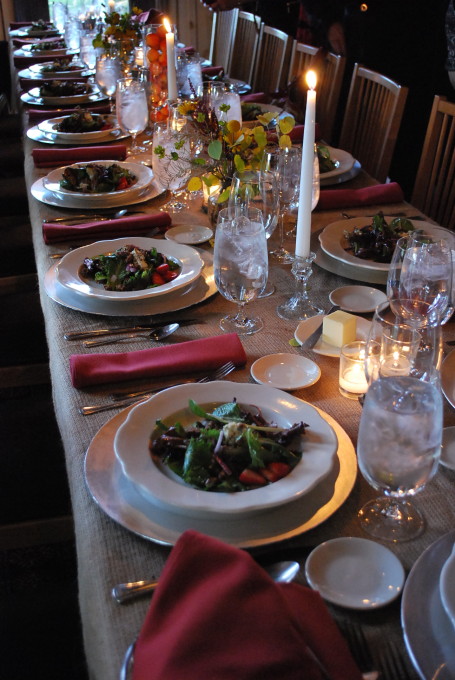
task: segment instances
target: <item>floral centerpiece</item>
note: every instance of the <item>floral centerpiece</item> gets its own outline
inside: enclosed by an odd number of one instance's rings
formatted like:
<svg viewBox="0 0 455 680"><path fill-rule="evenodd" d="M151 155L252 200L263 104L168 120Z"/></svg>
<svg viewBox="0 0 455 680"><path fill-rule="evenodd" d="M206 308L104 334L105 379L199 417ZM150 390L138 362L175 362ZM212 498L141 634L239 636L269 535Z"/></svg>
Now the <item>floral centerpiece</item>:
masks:
<svg viewBox="0 0 455 680"><path fill-rule="evenodd" d="M96 48L103 48L106 53L113 49L118 49L121 58L127 61L133 52L135 46L139 46L141 39L141 23L138 18L144 14L142 10L137 7L133 7L132 12L128 13L120 14L114 11L105 13L104 24L104 28L95 37L92 45Z"/></svg>
<svg viewBox="0 0 455 680"><path fill-rule="evenodd" d="M220 186L217 203L222 203L227 200L234 171L242 172L247 169L256 169L260 167L264 150L269 142L267 130L274 119L279 146L285 147L293 145L289 135L295 124L294 117L287 115L276 119L276 114L268 112L257 117L258 124L251 127L243 125L237 120L224 121L218 118L213 108L205 104L202 100L195 99L183 102L178 107L178 113L187 117L187 123L180 132L175 132L173 147L171 151L159 145L154 148L154 152L163 161L167 160L177 172L184 176L190 166L192 175L187 185L188 192L200 191L204 183L207 187ZM197 154L189 153L187 142L191 137L195 138L203 149L203 153ZM230 109L229 105L220 105L221 117Z"/></svg>

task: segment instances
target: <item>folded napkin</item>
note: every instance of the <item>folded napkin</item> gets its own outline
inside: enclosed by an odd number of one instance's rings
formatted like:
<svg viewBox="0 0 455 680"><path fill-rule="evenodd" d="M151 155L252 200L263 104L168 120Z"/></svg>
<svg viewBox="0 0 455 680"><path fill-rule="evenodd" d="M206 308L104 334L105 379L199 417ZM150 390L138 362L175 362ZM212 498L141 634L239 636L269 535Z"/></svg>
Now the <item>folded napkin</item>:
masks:
<svg viewBox="0 0 455 680"><path fill-rule="evenodd" d="M201 68L201 72L203 76L204 75L211 77L218 76L222 76L224 73L224 68L221 66L207 66L209 67L205 67Z"/></svg>
<svg viewBox="0 0 455 680"><path fill-rule="evenodd" d="M72 109L54 109L48 110L27 108L29 123L34 124L38 123L51 118L69 115L80 109L70 108ZM101 104L97 106L92 106L88 109L83 109L93 113L102 114L106 114L110 113L110 108L109 104Z"/></svg>
<svg viewBox="0 0 455 680"><path fill-rule="evenodd" d="M15 69L21 69L28 68L30 65L35 64L47 62L51 59L49 55L32 55L30 56L13 56L13 62Z"/></svg>
<svg viewBox="0 0 455 680"><path fill-rule="evenodd" d="M31 26L33 23L33 21L14 21L10 22L9 27L10 30L14 30L28 26Z"/></svg>
<svg viewBox="0 0 455 680"><path fill-rule="evenodd" d="M56 80L65 81L69 81L86 82L89 76L74 75L68 74L69 75L53 77L55 76L50 76L46 78L19 78L19 83L21 90L28 91L35 87L39 87L45 83Z"/></svg>
<svg viewBox="0 0 455 680"><path fill-rule="evenodd" d="M49 37L37 39L33 37L23 38L12 38L13 45L17 47L21 47L25 45L34 44L48 43L57 42L62 40L62 36L51 36Z"/></svg>
<svg viewBox="0 0 455 680"><path fill-rule="evenodd" d="M240 97L242 103L266 103L269 101L270 97L263 92L258 92L242 95Z"/></svg>
<svg viewBox="0 0 455 680"><path fill-rule="evenodd" d="M116 144L108 146L71 147L63 149L40 149L36 148L32 150L32 156L36 167L42 168L51 167L58 167L62 165L67 165L78 162L97 160L115 160L124 161L127 155L127 147L123 144Z"/></svg>
<svg viewBox="0 0 455 680"><path fill-rule="evenodd" d="M65 225L61 223L43 223L42 227L43 239L46 244L62 243L70 241L90 239L97 240L104 238L118 238L130 235L134 236L145 235L153 229L158 228L164 230L172 224L170 215L164 211L157 214L135 215L112 220L88 222L72 225Z"/></svg>
<svg viewBox="0 0 455 680"><path fill-rule="evenodd" d="M325 189L321 190L317 209L326 209L350 207L378 204L403 202L404 198L404 194L399 184L395 182L384 184L380 184L360 189L332 189L334 190Z"/></svg>
<svg viewBox="0 0 455 680"><path fill-rule="evenodd" d="M238 366L243 366L246 362L246 355L240 340L237 334L227 334L144 350L111 354L89 354L71 355L70 360L71 377L73 386L79 388L90 385L144 378L150 378L168 375L177 375L214 370L230 360Z"/></svg>
<svg viewBox="0 0 455 680"><path fill-rule="evenodd" d="M325 676L335 680L361 680L361 675L339 630L318 592L297 584L275 584L248 553L190 529L182 534L168 558L135 646L132 680L259 680L322 680Z"/></svg>

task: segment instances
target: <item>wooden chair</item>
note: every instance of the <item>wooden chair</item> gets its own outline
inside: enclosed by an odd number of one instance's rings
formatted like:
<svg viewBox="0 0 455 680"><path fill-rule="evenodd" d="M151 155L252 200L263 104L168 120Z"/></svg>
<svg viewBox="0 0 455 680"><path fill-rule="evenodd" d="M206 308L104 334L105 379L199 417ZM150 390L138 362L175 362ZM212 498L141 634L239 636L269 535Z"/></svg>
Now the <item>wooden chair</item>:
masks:
<svg viewBox="0 0 455 680"><path fill-rule="evenodd" d="M324 52L316 47L295 41L294 40L290 58L290 65L288 73L288 82L292 83L296 78L311 68L317 72L317 108L316 117L321 131L321 135L326 142L331 143L333 131L343 79L346 63L346 57L329 52Z"/></svg>
<svg viewBox="0 0 455 680"><path fill-rule="evenodd" d="M269 26L263 25L260 34L258 51L252 84L252 88L253 92L261 92L270 93L275 92L286 85L287 65L290 58L290 49L291 41L288 35L284 32L280 30Z"/></svg>
<svg viewBox="0 0 455 680"><path fill-rule="evenodd" d="M260 17L248 12L239 11L237 19L230 60L228 67L228 73L231 78L238 79L252 86L255 65L262 25Z"/></svg>
<svg viewBox="0 0 455 680"><path fill-rule="evenodd" d="M455 103L446 102L445 97L436 95L434 101L428 124L411 200L412 204L441 225L450 229L455 230Z"/></svg>
<svg viewBox="0 0 455 680"><path fill-rule="evenodd" d="M383 75L355 64L353 72L338 146L349 152L361 163L363 168L380 182L386 182L409 89L402 86Z"/></svg>
<svg viewBox="0 0 455 680"><path fill-rule="evenodd" d="M222 66L227 74L232 51L234 34L239 12L238 8L230 11L218 12L214 12L213 16L211 40L209 58L212 65L217 66Z"/></svg>

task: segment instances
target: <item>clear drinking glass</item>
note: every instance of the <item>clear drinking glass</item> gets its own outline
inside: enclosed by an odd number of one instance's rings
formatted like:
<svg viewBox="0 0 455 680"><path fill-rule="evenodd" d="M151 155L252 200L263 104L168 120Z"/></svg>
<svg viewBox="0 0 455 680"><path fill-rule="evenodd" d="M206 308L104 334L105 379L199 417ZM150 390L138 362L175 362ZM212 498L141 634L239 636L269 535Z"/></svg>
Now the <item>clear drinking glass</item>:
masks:
<svg viewBox="0 0 455 680"><path fill-rule="evenodd" d="M183 138L179 132L174 130L168 125L156 125L153 134L153 141L152 166L157 183L164 189L170 190L173 198L165 205L166 209L170 209L174 211L180 211L189 207L184 197L178 198L179 194L184 194L186 185L191 175L191 160L193 152L190 138ZM155 150L161 146L162 154L156 154ZM169 156L174 153L178 156L175 160Z"/></svg>
<svg viewBox="0 0 455 680"><path fill-rule="evenodd" d="M263 321L257 317L246 317L244 309L245 305L255 299L266 284L268 272L267 242L261 211L255 208L245 208L233 216L230 210L227 208L220 211L215 235L214 256L214 272L216 285L220 293L228 300L236 303L240 308L236 314L227 315L220 320L220 327L227 332L235 332L240 335L255 333L263 328Z"/></svg>
<svg viewBox="0 0 455 680"><path fill-rule="evenodd" d="M364 530L373 536L383 540L400 541L412 539L421 533L424 527L424 519L415 506L406 498L419 492L436 472L441 450L443 418L443 407L441 391L436 384L405 376L378 378L369 388L364 401L360 422L357 449L359 468L366 481L374 488L383 492L385 496L370 501L359 511L359 519Z"/></svg>
<svg viewBox="0 0 455 680"><path fill-rule="evenodd" d="M117 119L122 131L132 136L132 143L127 156L133 156L139 153L143 153L145 148L137 145L136 140L137 135L145 130L148 124L149 117L146 85L144 82L130 78L126 78L117 80L116 101L116 105Z"/></svg>
<svg viewBox="0 0 455 680"><path fill-rule="evenodd" d="M84 34L81 34L80 41L80 52L79 56L81 60L89 70L93 70L96 65L96 48L93 47L93 40L96 34L94 33L88 33Z"/></svg>
<svg viewBox="0 0 455 680"><path fill-rule="evenodd" d="M115 109L114 99L117 87L117 80L121 78L121 64L120 59L116 56L112 56L109 54L104 54L96 58L96 70L95 77L97 84L101 91L109 97L111 113L114 113Z"/></svg>

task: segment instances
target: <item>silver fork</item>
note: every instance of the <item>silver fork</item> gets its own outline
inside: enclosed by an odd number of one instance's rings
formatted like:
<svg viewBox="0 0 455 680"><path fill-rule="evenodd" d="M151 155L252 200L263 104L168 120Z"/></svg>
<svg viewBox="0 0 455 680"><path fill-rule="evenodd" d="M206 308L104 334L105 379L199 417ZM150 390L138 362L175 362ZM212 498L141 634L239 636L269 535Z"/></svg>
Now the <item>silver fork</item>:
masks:
<svg viewBox="0 0 455 680"><path fill-rule="evenodd" d="M116 398L113 394L113 401L106 404L98 405L92 405L81 407L78 412L84 415L89 415L114 409L128 406L145 400L150 396L165 389L179 385L182 381L156 389L150 389L125 394L120 398ZM202 378L192 381L195 383L205 383L221 379L225 377L237 367L231 360Z"/></svg>

